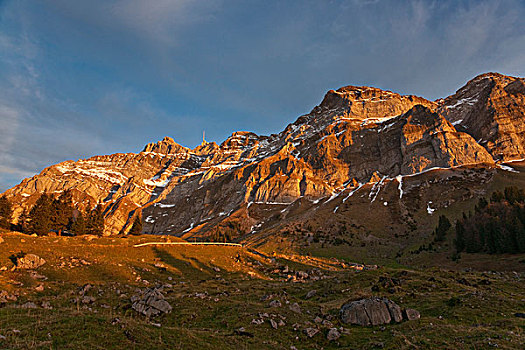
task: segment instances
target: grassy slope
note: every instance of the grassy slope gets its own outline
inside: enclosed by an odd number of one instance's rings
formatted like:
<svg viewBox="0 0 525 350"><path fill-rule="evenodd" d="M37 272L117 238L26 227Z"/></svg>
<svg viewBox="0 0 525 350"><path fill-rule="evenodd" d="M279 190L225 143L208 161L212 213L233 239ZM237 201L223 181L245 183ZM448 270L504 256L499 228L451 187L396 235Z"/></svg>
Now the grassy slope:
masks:
<svg viewBox="0 0 525 350"><path fill-rule="evenodd" d="M308 270L314 265L326 267L327 279L302 283L286 282L284 278L271 272L274 267L270 260L235 247L200 247L172 246L133 248L134 243L166 238L158 237L102 238L89 241L82 238L32 237L3 232L4 243L0 243L0 266L8 266L8 271L0 271L0 290L18 294L18 301L9 303L0 310L0 347L10 349L44 348L63 349L132 349L136 348L205 349L229 348L248 349L289 349L292 345L300 349L360 348L367 349L382 347L394 349L409 348L489 348L491 343L509 349L519 348L525 341L525 320L512 316L516 312L524 312L525 291L524 276L508 273L457 272L440 269L383 268L358 272L351 269L343 269L333 261L303 260L291 262L282 257L278 261L298 270ZM417 308L422 314L421 320L380 327L359 327L340 324L336 316L340 307L347 300L373 295L387 296L403 306ZM165 296L173 307L172 313L150 321L133 311L129 299L136 289L158 284L165 285ZM10 255L20 251L37 254L48 261L37 272L49 278L44 281L32 278L28 271L11 270ZM327 342L326 336L329 326L318 326L322 332L310 339L302 331L307 327L315 326L313 319L317 316L331 318L335 327L344 326L344 334L337 342ZM251 324L252 319L265 312L276 320L283 316L286 325L276 330L271 328L268 319L261 325ZM94 303L85 305L75 301L80 287L87 282L95 286L86 294L96 298ZM380 275L398 278L403 282L392 291L378 282ZM14 307L28 301L40 304L47 301L53 308L22 309ZM261 297L269 294L282 301L283 307L271 308ZM288 309L286 302L300 304L303 313L297 314ZM253 337L237 335L235 330L243 326ZM305 299L306 292L314 289L318 291L312 299ZM45 287L41 293L34 290L40 283ZM456 298L460 301L453 307L450 298ZM155 263L164 264L166 270L155 267ZM378 285L379 291L371 292L372 285ZM89 265L81 264L80 259L87 261ZM161 323L159 328L151 323ZM206 292L204 296L194 295Z"/></svg>

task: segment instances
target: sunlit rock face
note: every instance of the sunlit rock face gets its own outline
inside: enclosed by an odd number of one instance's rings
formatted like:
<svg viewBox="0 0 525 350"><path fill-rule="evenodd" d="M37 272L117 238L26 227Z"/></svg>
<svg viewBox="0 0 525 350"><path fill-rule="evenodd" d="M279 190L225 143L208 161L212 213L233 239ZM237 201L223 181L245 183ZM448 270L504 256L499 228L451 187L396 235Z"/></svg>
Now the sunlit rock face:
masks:
<svg viewBox="0 0 525 350"><path fill-rule="evenodd" d="M525 79L506 76L496 73L487 73L478 76L470 81L453 95L439 101L439 112L445 116L458 130L466 132L476 139L478 143L487 149L496 160L509 160L525 158Z"/></svg>
<svg viewBox="0 0 525 350"><path fill-rule="evenodd" d="M375 88L349 86L327 92L322 102L309 113L300 117L278 134L260 136L250 132L236 132L219 145L205 141L194 149L183 147L170 138L146 145L142 152L97 156L84 160L63 162L49 167L6 192L15 205L15 219L25 210L29 210L43 191L56 195L71 188L77 206L82 209L99 204L104 207L107 234L126 233L137 215L143 216L145 232L172 234L180 236L209 235L226 230L250 234L267 218L262 211L257 215L248 215L251 204L288 204L300 199L315 201L367 183L421 172L436 167L445 168L474 163L493 164L495 160L525 158L523 135L525 125L522 121L525 109L523 79L491 73L476 77L450 97L433 102L417 96L405 96Z"/></svg>

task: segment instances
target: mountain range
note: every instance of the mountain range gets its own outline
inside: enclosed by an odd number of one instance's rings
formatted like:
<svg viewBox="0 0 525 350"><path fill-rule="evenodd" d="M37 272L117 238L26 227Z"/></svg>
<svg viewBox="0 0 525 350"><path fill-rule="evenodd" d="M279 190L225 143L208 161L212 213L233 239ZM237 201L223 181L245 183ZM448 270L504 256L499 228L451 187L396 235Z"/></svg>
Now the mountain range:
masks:
<svg viewBox="0 0 525 350"><path fill-rule="evenodd" d="M454 216L470 201L486 194L501 182L507 183L518 181L520 163L504 164L525 158L525 79L487 72L472 79L451 96L434 101L411 95L403 95L371 87L348 86L328 91L319 105L287 126L280 133L264 136L249 132L236 132L219 145L214 142L205 142L191 150L168 137L158 142L147 144L140 153L117 153L55 164L4 193L13 204L15 222L22 213L30 209L43 192L57 195L66 190L72 190L75 205L81 210L100 204L104 209L106 235L127 233L137 216L143 217L143 233L175 235L186 239L239 241L254 245L278 246L284 249L345 242L359 251L374 247L374 253L385 257L410 246L414 237L423 238L431 232L437 221L435 210Z"/></svg>

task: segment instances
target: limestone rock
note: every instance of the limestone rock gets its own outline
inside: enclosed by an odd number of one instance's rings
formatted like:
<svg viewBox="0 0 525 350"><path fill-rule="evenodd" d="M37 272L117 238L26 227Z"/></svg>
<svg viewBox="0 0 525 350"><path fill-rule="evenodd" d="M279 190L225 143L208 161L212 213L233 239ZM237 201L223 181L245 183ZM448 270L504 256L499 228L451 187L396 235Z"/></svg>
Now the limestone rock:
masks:
<svg viewBox="0 0 525 350"><path fill-rule="evenodd" d="M15 263L17 268L22 269L35 269L45 264L46 262L44 259L34 254L25 254L24 256L17 258Z"/></svg>
<svg viewBox="0 0 525 350"><path fill-rule="evenodd" d="M334 341L340 338L341 335L337 328L330 328L327 334L327 340L332 341Z"/></svg>
<svg viewBox="0 0 525 350"><path fill-rule="evenodd" d="M400 322L403 320L401 308L394 302L385 298L370 298L351 302L342 306L340 310L340 317L342 322L364 326L387 324L394 322Z"/></svg>
<svg viewBox="0 0 525 350"><path fill-rule="evenodd" d="M404 310L403 311L403 315L404 319L409 320L415 320L420 319L420 314L417 310L408 308Z"/></svg>
<svg viewBox="0 0 525 350"><path fill-rule="evenodd" d="M152 317L171 312L172 308L170 304L165 300L161 292L156 289L147 288L141 295L136 295L131 298L132 303L132 308L136 311L148 317Z"/></svg>

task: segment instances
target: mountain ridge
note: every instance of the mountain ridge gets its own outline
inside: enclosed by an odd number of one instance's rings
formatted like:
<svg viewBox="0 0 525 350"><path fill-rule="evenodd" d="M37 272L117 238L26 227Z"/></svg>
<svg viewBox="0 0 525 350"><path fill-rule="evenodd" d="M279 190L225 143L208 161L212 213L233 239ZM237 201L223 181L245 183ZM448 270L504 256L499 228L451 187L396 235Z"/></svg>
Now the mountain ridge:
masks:
<svg viewBox="0 0 525 350"><path fill-rule="evenodd" d="M366 183L379 183L383 179L418 173L433 168L446 168L477 163L492 167L498 162L525 157L525 95L524 80L495 73L485 73L474 78L448 98L431 101L412 95L405 95L370 87L347 86L327 92L319 105L287 126L280 133L264 136L245 131L235 132L220 144L206 141L192 149L182 146L169 137L147 144L140 153L120 153L61 163L47 167L41 173L4 192L14 202L15 219L30 208L41 192L56 193L69 189L74 191L75 202L81 210L99 204L103 205L108 234L126 233L137 214L143 216L145 232L210 237L226 230L232 231L232 237L240 237L250 233L262 222L248 215L249 203L293 203L302 198L314 201L329 197L346 190L355 190ZM227 219L232 215L240 217L234 225Z"/></svg>

